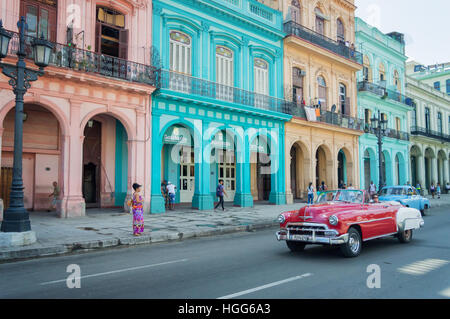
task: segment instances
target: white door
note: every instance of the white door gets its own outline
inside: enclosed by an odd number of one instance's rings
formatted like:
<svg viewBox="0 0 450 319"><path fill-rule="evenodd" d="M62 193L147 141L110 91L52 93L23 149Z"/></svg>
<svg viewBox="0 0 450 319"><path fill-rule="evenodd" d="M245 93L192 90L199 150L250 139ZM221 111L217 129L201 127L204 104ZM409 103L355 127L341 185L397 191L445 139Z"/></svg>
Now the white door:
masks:
<svg viewBox="0 0 450 319"><path fill-rule="evenodd" d="M188 202L192 202L192 200L195 188L195 172L194 153L192 147L182 147L180 158L180 203Z"/></svg>
<svg viewBox="0 0 450 319"><path fill-rule="evenodd" d="M216 51L216 82L218 83L217 88L217 98L228 101L233 101L233 73L234 69L233 64L233 54L232 50L222 46L217 46Z"/></svg>
<svg viewBox="0 0 450 319"><path fill-rule="evenodd" d="M221 178L224 182L224 188L228 196L224 196L224 201L234 201L234 198L236 190L236 169L234 151L221 151L220 161L218 164L219 174L219 181Z"/></svg>
<svg viewBox="0 0 450 319"><path fill-rule="evenodd" d="M191 85L191 78L189 77L191 74L191 40L189 36L181 32L177 31L172 31L170 35L170 89L183 92L189 92Z"/></svg>
<svg viewBox="0 0 450 319"><path fill-rule="evenodd" d="M254 61L254 73L255 99L255 106L257 107L264 108L266 105L266 100L269 93L268 65L268 63L262 59L256 58Z"/></svg>

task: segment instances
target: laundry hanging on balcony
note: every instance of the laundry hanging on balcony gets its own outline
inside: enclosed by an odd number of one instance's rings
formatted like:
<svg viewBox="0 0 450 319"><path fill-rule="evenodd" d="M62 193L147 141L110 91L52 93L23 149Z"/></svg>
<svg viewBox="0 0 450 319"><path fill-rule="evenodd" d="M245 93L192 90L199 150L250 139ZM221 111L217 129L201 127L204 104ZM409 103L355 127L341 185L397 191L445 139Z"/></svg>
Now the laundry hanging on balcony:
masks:
<svg viewBox="0 0 450 319"><path fill-rule="evenodd" d="M316 108L305 106L305 110L306 116L308 121L317 121L316 110Z"/></svg>

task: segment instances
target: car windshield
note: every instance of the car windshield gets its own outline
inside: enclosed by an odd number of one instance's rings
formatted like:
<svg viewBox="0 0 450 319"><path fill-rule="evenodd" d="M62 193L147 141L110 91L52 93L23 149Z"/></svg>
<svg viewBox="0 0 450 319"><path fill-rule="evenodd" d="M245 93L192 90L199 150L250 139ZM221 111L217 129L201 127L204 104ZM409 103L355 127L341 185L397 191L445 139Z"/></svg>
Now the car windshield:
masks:
<svg viewBox="0 0 450 319"><path fill-rule="evenodd" d="M402 187L392 187L390 188L383 188L380 193L381 193L381 196L390 195L406 195L406 188Z"/></svg>
<svg viewBox="0 0 450 319"><path fill-rule="evenodd" d="M329 191L321 192L316 199L316 203L319 204L330 202L337 202L356 203L363 204L364 194L361 190L351 190L345 189L347 190L341 190Z"/></svg>

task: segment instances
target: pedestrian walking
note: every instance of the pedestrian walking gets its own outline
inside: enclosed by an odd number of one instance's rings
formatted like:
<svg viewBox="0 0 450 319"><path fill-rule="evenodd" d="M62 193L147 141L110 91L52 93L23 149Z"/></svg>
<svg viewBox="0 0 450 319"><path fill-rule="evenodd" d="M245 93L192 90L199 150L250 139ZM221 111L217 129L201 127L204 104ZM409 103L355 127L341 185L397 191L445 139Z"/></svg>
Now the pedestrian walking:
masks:
<svg viewBox="0 0 450 319"><path fill-rule="evenodd" d="M370 198L373 199L373 198L376 193L376 187L374 183L373 182L372 180L369 186L369 190Z"/></svg>
<svg viewBox="0 0 450 319"><path fill-rule="evenodd" d="M169 197L168 195L167 184L166 180L162 180L164 181L161 184L161 193L164 199L165 205L165 209L168 209Z"/></svg>
<svg viewBox="0 0 450 319"><path fill-rule="evenodd" d="M352 186L352 183L350 183L348 188L347 189L352 190L356 189Z"/></svg>
<svg viewBox="0 0 450 319"><path fill-rule="evenodd" d="M56 209L57 205L59 200L60 190L56 181L54 181L53 184L53 191L49 196L49 197L53 197L50 203L50 206L48 210L47 211L49 212L55 209Z"/></svg>
<svg viewBox="0 0 450 319"><path fill-rule="evenodd" d="M143 233L144 229L143 203L144 200L140 194L142 186L136 183L135 182L132 186L132 187L134 191L133 195L129 202L130 202L132 208L133 216L133 235L135 236L139 236Z"/></svg>
<svg viewBox="0 0 450 319"><path fill-rule="evenodd" d="M440 183L437 183L436 190L436 194L437 192L438 199L440 199L441 193L441 188Z"/></svg>
<svg viewBox="0 0 450 319"><path fill-rule="evenodd" d="M322 181L320 186L319 187L319 191L326 191L328 189L327 186L324 181ZM345 184L344 185L345 187Z"/></svg>
<svg viewBox="0 0 450 319"><path fill-rule="evenodd" d="M214 208L215 209L217 209L220 204L222 206L222 210L224 210L224 198L223 200L224 194L227 196L228 196L225 190L224 189L223 183L224 183L222 179L218 181L220 182L219 183L216 189L216 196L218 197L219 201Z"/></svg>
<svg viewBox="0 0 450 319"><path fill-rule="evenodd" d="M338 186L339 189L342 189L344 185L344 182L341 180Z"/></svg>
<svg viewBox="0 0 450 319"><path fill-rule="evenodd" d="M421 195L421 184L419 183L417 183L416 188L417 192L418 190L419 195Z"/></svg>
<svg viewBox="0 0 450 319"><path fill-rule="evenodd" d="M447 194L450 194L450 184L448 181L446 184L446 190Z"/></svg>
<svg viewBox="0 0 450 319"><path fill-rule="evenodd" d="M168 182L167 186L167 190L169 201L169 208L170 210L174 210L174 206L176 191L176 186L169 181Z"/></svg>
<svg viewBox="0 0 450 319"><path fill-rule="evenodd" d="M435 195L436 189L433 182L432 184L431 182L430 191L432 195L433 200Z"/></svg>
<svg viewBox="0 0 450 319"><path fill-rule="evenodd" d="M307 190L308 198L307 202L308 206L309 204L313 204L314 196L314 188L312 184L314 183L310 182L308 187Z"/></svg>

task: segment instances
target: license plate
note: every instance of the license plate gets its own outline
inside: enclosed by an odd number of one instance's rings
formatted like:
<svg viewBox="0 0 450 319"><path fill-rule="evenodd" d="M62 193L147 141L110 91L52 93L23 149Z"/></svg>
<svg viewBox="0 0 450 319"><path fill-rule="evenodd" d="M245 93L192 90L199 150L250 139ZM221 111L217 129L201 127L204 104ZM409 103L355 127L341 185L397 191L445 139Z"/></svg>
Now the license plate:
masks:
<svg viewBox="0 0 450 319"><path fill-rule="evenodd" d="M292 235L291 234L290 239L295 240L303 241L307 241L312 239L312 237L307 235Z"/></svg>

